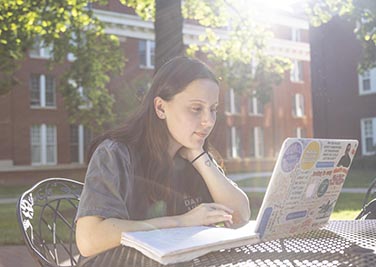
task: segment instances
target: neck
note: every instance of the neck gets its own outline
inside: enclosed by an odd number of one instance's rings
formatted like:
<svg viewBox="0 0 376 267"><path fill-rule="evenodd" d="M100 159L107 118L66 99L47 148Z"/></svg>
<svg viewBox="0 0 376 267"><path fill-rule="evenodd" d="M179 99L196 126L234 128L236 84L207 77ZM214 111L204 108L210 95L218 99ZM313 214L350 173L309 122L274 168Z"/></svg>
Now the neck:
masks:
<svg viewBox="0 0 376 267"><path fill-rule="evenodd" d="M179 144L174 140L173 140L170 136L169 141L168 153L171 158L174 158L177 152L182 146L183 145Z"/></svg>

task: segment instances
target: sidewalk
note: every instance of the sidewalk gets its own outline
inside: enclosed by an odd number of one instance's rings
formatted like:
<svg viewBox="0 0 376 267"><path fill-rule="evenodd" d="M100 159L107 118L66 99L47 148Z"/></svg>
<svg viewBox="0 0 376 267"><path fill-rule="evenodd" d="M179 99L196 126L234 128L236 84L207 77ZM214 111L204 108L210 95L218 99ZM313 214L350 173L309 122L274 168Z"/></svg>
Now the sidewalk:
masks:
<svg viewBox="0 0 376 267"><path fill-rule="evenodd" d="M27 249L26 246L22 246L18 245L16 246L0 246L0 267L38 267L37 263L35 261L30 255L30 254Z"/></svg>

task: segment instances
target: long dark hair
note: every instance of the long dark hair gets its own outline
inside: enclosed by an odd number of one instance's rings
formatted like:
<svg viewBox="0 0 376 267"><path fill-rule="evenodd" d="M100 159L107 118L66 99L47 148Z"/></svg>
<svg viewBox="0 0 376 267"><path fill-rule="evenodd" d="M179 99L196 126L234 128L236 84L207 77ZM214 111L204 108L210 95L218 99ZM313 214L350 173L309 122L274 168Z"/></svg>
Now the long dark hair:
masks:
<svg viewBox="0 0 376 267"><path fill-rule="evenodd" d="M88 152L88 159L89 161L96 148L100 143L106 139L114 140L125 144L136 152L142 165L144 179L148 181L147 185L145 189L152 200L165 199L169 194L168 186L172 163L172 159L167 156L169 132L165 120L162 120L157 117L154 106L154 99L158 96L167 101L171 100L173 96L181 92L193 81L199 79L210 79L218 84L216 77L204 63L195 59L184 57L175 57L163 65L156 73L153 79L150 89L144 98L139 110L121 127L107 132L93 140ZM208 152L209 146L208 139L204 141L204 150Z"/></svg>

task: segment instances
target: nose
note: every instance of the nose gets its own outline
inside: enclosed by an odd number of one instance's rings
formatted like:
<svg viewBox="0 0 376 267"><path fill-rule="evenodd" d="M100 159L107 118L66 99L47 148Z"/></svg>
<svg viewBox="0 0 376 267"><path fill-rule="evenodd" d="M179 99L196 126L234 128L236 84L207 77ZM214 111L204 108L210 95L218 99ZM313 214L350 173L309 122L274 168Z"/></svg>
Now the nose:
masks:
<svg viewBox="0 0 376 267"><path fill-rule="evenodd" d="M216 112L212 112L211 110L207 110L207 111L203 113L201 121L201 124L207 127L213 127L216 121Z"/></svg>

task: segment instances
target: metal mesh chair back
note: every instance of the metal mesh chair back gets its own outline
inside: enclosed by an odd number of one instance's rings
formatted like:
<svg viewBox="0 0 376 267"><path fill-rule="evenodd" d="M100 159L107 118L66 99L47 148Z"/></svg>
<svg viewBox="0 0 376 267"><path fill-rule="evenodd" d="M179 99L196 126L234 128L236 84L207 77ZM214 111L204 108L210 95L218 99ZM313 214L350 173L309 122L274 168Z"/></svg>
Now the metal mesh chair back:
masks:
<svg viewBox="0 0 376 267"><path fill-rule="evenodd" d="M362 207L361 211L355 219L376 219L376 176L372 182L371 182L364 198Z"/></svg>
<svg viewBox="0 0 376 267"><path fill-rule="evenodd" d="M34 259L42 266L76 266L79 254L75 242L75 217L83 185L82 183L73 180L62 178L49 178L38 183L21 195L17 204L17 216L19 225L25 242Z"/></svg>

